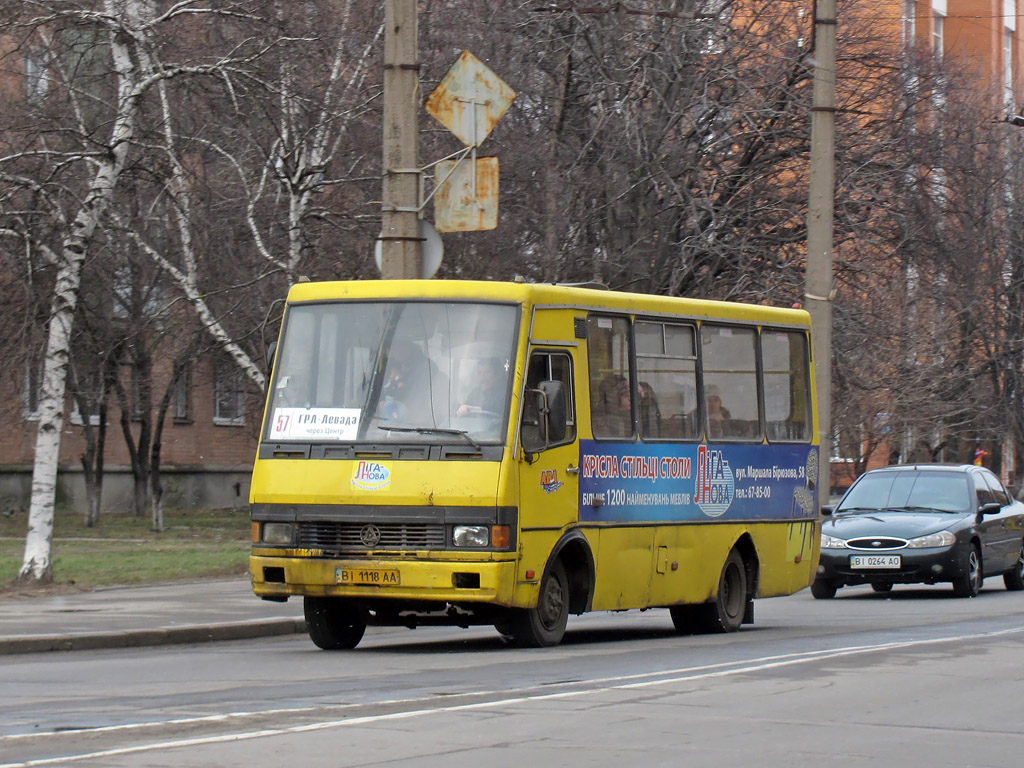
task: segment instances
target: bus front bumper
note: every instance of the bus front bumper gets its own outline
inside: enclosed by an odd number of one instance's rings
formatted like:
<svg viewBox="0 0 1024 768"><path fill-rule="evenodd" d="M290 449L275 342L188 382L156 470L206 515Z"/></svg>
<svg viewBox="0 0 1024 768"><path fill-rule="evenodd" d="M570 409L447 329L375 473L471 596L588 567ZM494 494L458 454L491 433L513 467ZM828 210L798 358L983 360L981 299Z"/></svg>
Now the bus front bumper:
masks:
<svg viewBox="0 0 1024 768"><path fill-rule="evenodd" d="M516 561L468 561L432 560L428 562L399 559L354 560L253 554L250 558L250 573L255 595L270 599L279 599L291 596L327 596L403 602L458 603L471 602L488 603L498 606L513 607L516 575Z"/></svg>

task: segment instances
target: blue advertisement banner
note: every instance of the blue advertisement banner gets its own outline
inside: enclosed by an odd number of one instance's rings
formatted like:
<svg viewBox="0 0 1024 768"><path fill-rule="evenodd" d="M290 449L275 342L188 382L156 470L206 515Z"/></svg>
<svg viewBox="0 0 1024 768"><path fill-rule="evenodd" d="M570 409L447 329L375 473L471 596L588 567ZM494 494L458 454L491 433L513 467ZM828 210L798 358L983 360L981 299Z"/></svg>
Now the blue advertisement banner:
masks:
<svg viewBox="0 0 1024 768"><path fill-rule="evenodd" d="M818 448L806 445L736 445L615 443L580 440L580 520L605 522L782 520L815 519L817 515Z"/></svg>

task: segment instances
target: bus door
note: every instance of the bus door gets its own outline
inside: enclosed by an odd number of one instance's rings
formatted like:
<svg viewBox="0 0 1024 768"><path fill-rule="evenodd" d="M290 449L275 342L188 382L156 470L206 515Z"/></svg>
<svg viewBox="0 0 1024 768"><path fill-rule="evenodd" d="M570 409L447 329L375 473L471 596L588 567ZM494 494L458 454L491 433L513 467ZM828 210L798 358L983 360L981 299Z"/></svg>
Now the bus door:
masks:
<svg viewBox="0 0 1024 768"><path fill-rule="evenodd" d="M578 521L579 465L579 449L576 420L575 373L579 369L578 348L575 343L544 341L544 346L531 346L528 351L518 454L520 501L520 547L519 584L539 584L550 553L566 528Z"/></svg>

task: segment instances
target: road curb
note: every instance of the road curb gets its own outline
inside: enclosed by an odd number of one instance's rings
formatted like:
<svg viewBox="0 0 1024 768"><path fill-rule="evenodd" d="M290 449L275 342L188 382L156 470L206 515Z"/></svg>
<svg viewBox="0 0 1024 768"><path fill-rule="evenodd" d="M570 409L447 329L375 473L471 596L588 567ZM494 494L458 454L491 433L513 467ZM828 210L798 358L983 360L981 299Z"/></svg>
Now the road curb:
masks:
<svg viewBox="0 0 1024 768"><path fill-rule="evenodd" d="M244 639L302 633L306 632L306 621L302 618L262 620L123 631L57 635L37 635L0 637L0 655L24 654L49 652L127 648L162 645L187 644Z"/></svg>

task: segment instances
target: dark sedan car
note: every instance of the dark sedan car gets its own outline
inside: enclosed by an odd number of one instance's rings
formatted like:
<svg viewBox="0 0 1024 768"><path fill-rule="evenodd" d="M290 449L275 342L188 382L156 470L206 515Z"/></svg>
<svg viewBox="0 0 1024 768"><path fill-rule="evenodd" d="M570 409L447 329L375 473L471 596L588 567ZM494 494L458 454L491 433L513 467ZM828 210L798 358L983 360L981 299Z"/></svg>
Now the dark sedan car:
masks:
<svg viewBox="0 0 1024 768"><path fill-rule="evenodd" d="M854 483L822 526L820 564L811 591L816 599L834 598L838 587L868 583L878 592L889 592L895 584L951 582L956 595L967 597L976 596L984 578L1002 574L1007 590L1024 590L1024 504L1012 499L993 472L975 465L901 465L868 471Z"/></svg>

